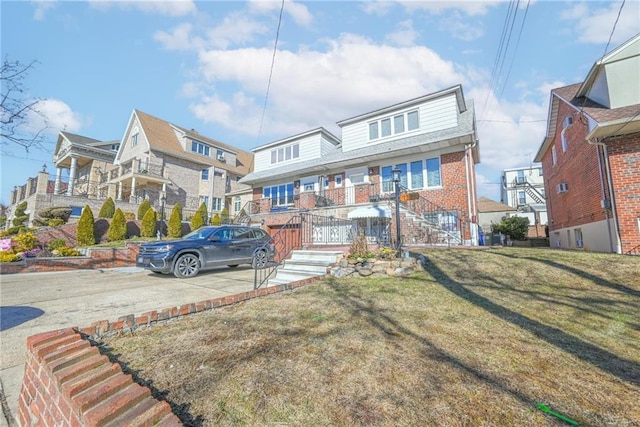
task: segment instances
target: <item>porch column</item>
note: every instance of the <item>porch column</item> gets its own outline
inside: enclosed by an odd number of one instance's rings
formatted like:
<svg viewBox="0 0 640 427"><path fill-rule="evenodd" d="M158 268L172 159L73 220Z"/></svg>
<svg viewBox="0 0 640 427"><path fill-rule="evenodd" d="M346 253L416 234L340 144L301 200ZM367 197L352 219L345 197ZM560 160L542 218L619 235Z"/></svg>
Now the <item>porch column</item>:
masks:
<svg viewBox="0 0 640 427"><path fill-rule="evenodd" d="M137 203L136 194L136 178L137 177L133 176L131 182L131 192L129 200L130 203Z"/></svg>
<svg viewBox="0 0 640 427"><path fill-rule="evenodd" d="M60 190L61 178L62 168L58 167L56 167L56 177L54 185L54 194L59 194Z"/></svg>
<svg viewBox="0 0 640 427"><path fill-rule="evenodd" d="M76 179L77 169L77 157L73 156L71 158L71 164L69 180L67 191L66 195L69 196L73 195L74 184Z"/></svg>
<svg viewBox="0 0 640 427"><path fill-rule="evenodd" d="M122 200L122 198L123 182L121 181L119 182L118 183L117 196L117 200Z"/></svg>

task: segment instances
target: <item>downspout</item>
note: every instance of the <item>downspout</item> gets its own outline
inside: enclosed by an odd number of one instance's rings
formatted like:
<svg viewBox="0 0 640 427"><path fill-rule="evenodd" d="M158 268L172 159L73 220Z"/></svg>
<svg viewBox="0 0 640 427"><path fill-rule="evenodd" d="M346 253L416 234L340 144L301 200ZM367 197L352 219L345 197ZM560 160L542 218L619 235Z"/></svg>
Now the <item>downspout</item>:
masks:
<svg viewBox="0 0 640 427"><path fill-rule="evenodd" d="M471 151L477 142L465 145L465 168L467 184L468 212L470 220L473 220L475 209L476 202L474 197L471 195L474 194L475 186L473 181L474 179L473 174L471 173L473 161ZM470 235L471 239L471 244L473 245L477 238L476 232L473 221L470 221L469 226Z"/></svg>
<svg viewBox="0 0 640 427"><path fill-rule="evenodd" d="M587 143L596 146L598 163L601 181L601 185L603 200L606 200L606 196L605 185L608 185L609 197L616 236L615 251L614 249L613 238L608 216L608 210L605 205L605 214L607 221L607 226L609 237L611 251L620 254L621 252L621 248L616 206L613 191L612 178L610 172L610 166L608 158L608 149L606 143L602 142L596 137L595 140L587 139ZM602 146L606 172L606 183L603 175L602 164L600 157L600 152L597 148L598 146Z"/></svg>

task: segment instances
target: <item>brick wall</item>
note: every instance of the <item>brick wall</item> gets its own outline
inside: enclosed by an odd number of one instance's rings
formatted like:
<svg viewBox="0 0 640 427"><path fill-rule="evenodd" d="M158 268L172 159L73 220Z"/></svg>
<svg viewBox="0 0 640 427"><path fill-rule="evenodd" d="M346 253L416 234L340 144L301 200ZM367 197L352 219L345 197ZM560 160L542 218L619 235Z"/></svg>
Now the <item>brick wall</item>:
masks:
<svg viewBox="0 0 640 427"><path fill-rule="evenodd" d="M132 377L123 373L119 365L112 363L77 332L70 328L36 335L27 338L27 357L23 382L18 404L18 419L21 426L97 426L109 423L116 425L142 425L173 426L182 425L180 421L171 411L171 406L167 402L154 400L149 389L134 383Z"/></svg>
<svg viewBox="0 0 640 427"><path fill-rule="evenodd" d="M11 263L0 263L0 274L11 274L33 272L56 271L62 271L84 269L112 268L119 267L134 266L136 261L136 257L139 251L139 245L128 243L125 248L94 248L88 249L86 256L72 257L28 258L23 261Z"/></svg>
<svg viewBox="0 0 640 427"><path fill-rule="evenodd" d="M624 253L640 245L640 132L631 135L614 139L607 141L608 150L617 215L622 248L622 252Z"/></svg>
<svg viewBox="0 0 640 427"><path fill-rule="evenodd" d="M578 226L583 224L606 220L606 211L601 207L602 193L602 187L598 168L597 147L587 143L585 139L588 132L588 127L585 120L581 120L578 113L564 102L560 102L559 106L556 135L552 145L556 147L557 163L553 166L551 145L547 150L542 160L543 173L545 178L545 188L549 218L549 231ZM567 142L567 151L563 153L561 138L564 117L571 115L574 118L573 125L564 132ZM565 193L557 193L557 185L561 183L566 183L569 190Z"/></svg>

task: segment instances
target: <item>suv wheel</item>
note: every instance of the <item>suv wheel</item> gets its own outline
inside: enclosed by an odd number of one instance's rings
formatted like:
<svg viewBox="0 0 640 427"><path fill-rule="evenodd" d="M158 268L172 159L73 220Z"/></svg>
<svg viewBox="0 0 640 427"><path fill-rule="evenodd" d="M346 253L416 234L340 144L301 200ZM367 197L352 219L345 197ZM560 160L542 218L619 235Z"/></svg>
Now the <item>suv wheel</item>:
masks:
<svg viewBox="0 0 640 427"><path fill-rule="evenodd" d="M200 269L200 265L199 260L197 256L193 254L186 254L179 257L176 262L174 266L174 275L178 278L188 278L197 275Z"/></svg>
<svg viewBox="0 0 640 427"><path fill-rule="evenodd" d="M260 250L255 253L253 260L252 266L255 268L265 268L268 262L268 259L267 254L265 250Z"/></svg>

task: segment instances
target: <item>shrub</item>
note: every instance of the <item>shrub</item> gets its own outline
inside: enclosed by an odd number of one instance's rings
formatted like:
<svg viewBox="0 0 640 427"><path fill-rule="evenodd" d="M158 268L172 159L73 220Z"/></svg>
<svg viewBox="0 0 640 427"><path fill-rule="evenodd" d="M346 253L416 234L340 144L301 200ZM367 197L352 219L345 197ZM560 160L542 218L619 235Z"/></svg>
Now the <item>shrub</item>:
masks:
<svg viewBox="0 0 640 427"><path fill-rule="evenodd" d="M47 246L47 250L52 251L61 247L66 247L66 242L63 238L59 238L52 240Z"/></svg>
<svg viewBox="0 0 640 427"><path fill-rule="evenodd" d="M375 258L376 254L370 251L369 252L368 244L365 234L358 234L353 240L350 246L348 258Z"/></svg>
<svg viewBox="0 0 640 427"><path fill-rule="evenodd" d="M182 222L183 218L182 205L178 202L177 204L176 202L173 209L177 209L179 218Z"/></svg>
<svg viewBox="0 0 640 427"><path fill-rule="evenodd" d="M529 223L529 219L525 217L517 217L513 216L505 219L498 224L493 226L494 232L499 232L507 235L511 237L511 239L518 240L524 240L527 234L528 230Z"/></svg>
<svg viewBox="0 0 640 427"><path fill-rule="evenodd" d="M73 248L64 247L60 247L52 251L52 255L55 256L80 256L81 254L79 251Z"/></svg>
<svg viewBox="0 0 640 427"><path fill-rule="evenodd" d="M113 218L114 213L116 208L113 199L110 197L105 200L105 201L102 206L98 215L99 218Z"/></svg>
<svg viewBox="0 0 640 427"><path fill-rule="evenodd" d="M27 203L28 202L24 201L17 205L15 212L15 217L12 222L15 228L19 230L25 227L25 223L29 218L25 211L27 207Z"/></svg>
<svg viewBox="0 0 640 427"><path fill-rule="evenodd" d="M149 201L145 199L139 206L138 209L137 215L137 219L141 220L145 217L144 216L149 209L151 209L151 205Z"/></svg>
<svg viewBox="0 0 640 427"><path fill-rule="evenodd" d="M381 259L393 259L397 257L397 250L393 248L389 247L384 247L380 249L378 253L378 257Z"/></svg>
<svg viewBox="0 0 640 427"><path fill-rule="evenodd" d="M211 224L217 226L222 224L222 221L220 216L216 213L212 218L211 220Z"/></svg>
<svg viewBox="0 0 640 427"><path fill-rule="evenodd" d="M0 262L15 262L21 260L20 256L15 253L11 251L0 251Z"/></svg>
<svg viewBox="0 0 640 427"><path fill-rule="evenodd" d="M112 241L118 241L126 239L126 220L122 211L118 208L115 212L109 228L108 233L107 240L111 242Z"/></svg>
<svg viewBox="0 0 640 427"><path fill-rule="evenodd" d="M124 216L126 220L134 220L136 219L135 214L134 212L127 211L123 211Z"/></svg>
<svg viewBox="0 0 640 427"><path fill-rule="evenodd" d="M142 220L141 229L140 231L141 237L154 237L156 234L156 221L157 217L156 213L153 209L149 209L145 214Z"/></svg>
<svg viewBox="0 0 640 427"><path fill-rule="evenodd" d="M205 203L203 202L198 209L194 215L191 222L191 230L195 230L207 223L208 217L207 209Z"/></svg>
<svg viewBox="0 0 640 427"><path fill-rule="evenodd" d="M95 237L94 220L94 216L91 209L89 205L85 205L78 223L77 230L77 244L80 246L87 246L92 245L96 243Z"/></svg>
<svg viewBox="0 0 640 427"><path fill-rule="evenodd" d="M13 250L16 252L20 252L29 251L36 247L37 242L37 238L33 232L23 232L13 237Z"/></svg>
<svg viewBox="0 0 640 427"><path fill-rule="evenodd" d="M180 217L181 213L180 211L179 204L175 204L173 208L171 214L168 225L168 238L178 238L182 237L182 222Z"/></svg>
<svg viewBox="0 0 640 427"><path fill-rule="evenodd" d="M225 206L225 208L223 208L220 214L221 223L223 224L227 224L230 223L228 210Z"/></svg>
<svg viewBox="0 0 640 427"><path fill-rule="evenodd" d="M38 217L33 220L33 223L40 226L46 226L55 227L66 223L71 215L71 207L50 207L41 210L37 213Z"/></svg>

